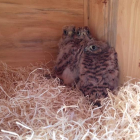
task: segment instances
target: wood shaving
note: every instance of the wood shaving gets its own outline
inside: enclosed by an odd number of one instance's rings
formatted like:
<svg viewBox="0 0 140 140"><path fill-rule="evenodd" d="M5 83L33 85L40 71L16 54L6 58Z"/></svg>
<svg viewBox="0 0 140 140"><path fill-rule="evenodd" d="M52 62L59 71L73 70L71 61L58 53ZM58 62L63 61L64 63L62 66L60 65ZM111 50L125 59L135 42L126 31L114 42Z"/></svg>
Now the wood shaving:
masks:
<svg viewBox="0 0 140 140"><path fill-rule="evenodd" d="M14 68L10 67L5 64L1 63L0 66L0 139L5 140L49 140L117 140L140 140L140 82L133 84L131 82L125 83L122 87L121 86L116 96L109 91L108 90L109 97L103 100L103 105L100 107L95 107L84 97L80 91L76 88L65 87L64 85L60 85L60 81L59 78L55 78L47 79L44 75L50 72L46 65L42 64L34 65L36 66L31 65L25 68Z"/></svg>

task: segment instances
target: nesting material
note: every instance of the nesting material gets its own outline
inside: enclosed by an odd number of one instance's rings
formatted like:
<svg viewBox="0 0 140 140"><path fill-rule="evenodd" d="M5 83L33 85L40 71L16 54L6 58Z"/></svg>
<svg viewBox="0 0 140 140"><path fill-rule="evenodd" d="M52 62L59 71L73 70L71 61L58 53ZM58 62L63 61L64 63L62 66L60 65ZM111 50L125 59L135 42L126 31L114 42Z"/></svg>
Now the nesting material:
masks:
<svg viewBox="0 0 140 140"><path fill-rule="evenodd" d="M140 138L140 83L138 82L135 84L127 83L122 87L120 89L117 96L108 91L109 93L109 97L103 100L103 107L93 107L78 89L74 89L60 85L60 80L57 78L45 79L44 74L50 72L45 65L40 65L32 66L25 68L15 69L10 67L5 64L1 64L0 67L0 139L5 140L11 139L16 140L32 140L92 140L139 140Z"/></svg>

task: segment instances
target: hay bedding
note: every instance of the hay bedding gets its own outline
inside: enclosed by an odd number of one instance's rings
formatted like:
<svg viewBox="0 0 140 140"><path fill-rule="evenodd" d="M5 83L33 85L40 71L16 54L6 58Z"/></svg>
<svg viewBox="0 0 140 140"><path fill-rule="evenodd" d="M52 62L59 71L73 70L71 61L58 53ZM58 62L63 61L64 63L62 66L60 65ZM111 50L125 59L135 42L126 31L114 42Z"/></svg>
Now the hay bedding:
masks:
<svg viewBox="0 0 140 140"><path fill-rule="evenodd" d="M3 140L32 140L30 139L37 140L106 140L140 140L140 83L132 84L127 84L119 89L118 96L112 95L109 91L109 98L103 100L103 107L94 107L90 105L88 101L82 94L78 89L74 89L60 85L60 82L58 78L52 79L46 79L43 74L48 72L47 66L43 65L30 66L26 68L16 69L10 67L2 63L0 66L0 131L0 139Z"/></svg>

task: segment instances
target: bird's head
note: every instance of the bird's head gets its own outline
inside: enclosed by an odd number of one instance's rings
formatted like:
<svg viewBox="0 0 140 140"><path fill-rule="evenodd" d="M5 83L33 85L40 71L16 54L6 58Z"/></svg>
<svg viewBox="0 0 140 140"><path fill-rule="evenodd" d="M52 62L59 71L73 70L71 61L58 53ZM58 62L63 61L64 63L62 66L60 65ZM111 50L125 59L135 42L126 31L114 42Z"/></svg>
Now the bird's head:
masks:
<svg viewBox="0 0 140 140"><path fill-rule="evenodd" d="M63 28L63 32L62 37L65 38L73 38L75 34L75 26L66 26Z"/></svg>
<svg viewBox="0 0 140 140"><path fill-rule="evenodd" d="M87 54L99 54L104 52L109 48L108 44L102 41L98 41L92 40L88 42L85 46L84 52Z"/></svg>
<svg viewBox="0 0 140 140"><path fill-rule="evenodd" d="M76 32L76 38L81 39L89 40L93 38L92 37L88 27L86 26L82 27L79 27Z"/></svg>

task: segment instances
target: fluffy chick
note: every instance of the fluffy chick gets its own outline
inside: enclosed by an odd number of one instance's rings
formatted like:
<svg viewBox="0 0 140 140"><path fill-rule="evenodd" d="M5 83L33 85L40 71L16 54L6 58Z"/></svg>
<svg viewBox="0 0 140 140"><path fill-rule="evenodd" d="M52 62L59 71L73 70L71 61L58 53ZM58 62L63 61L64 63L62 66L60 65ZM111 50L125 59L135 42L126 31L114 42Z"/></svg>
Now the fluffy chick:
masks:
<svg viewBox="0 0 140 140"><path fill-rule="evenodd" d="M89 42L85 42L84 45L84 51L81 57L79 65L79 69L80 75L79 73L80 80L78 84L79 87L85 96L89 96L90 101L99 106L101 103L101 99L102 99L108 96L107 91L107 89L114 90L118 85L119 75L118 62L117 58L117 54L114 48L110 48L108 44L104 42L100 41L90 40Z"/></svg>

